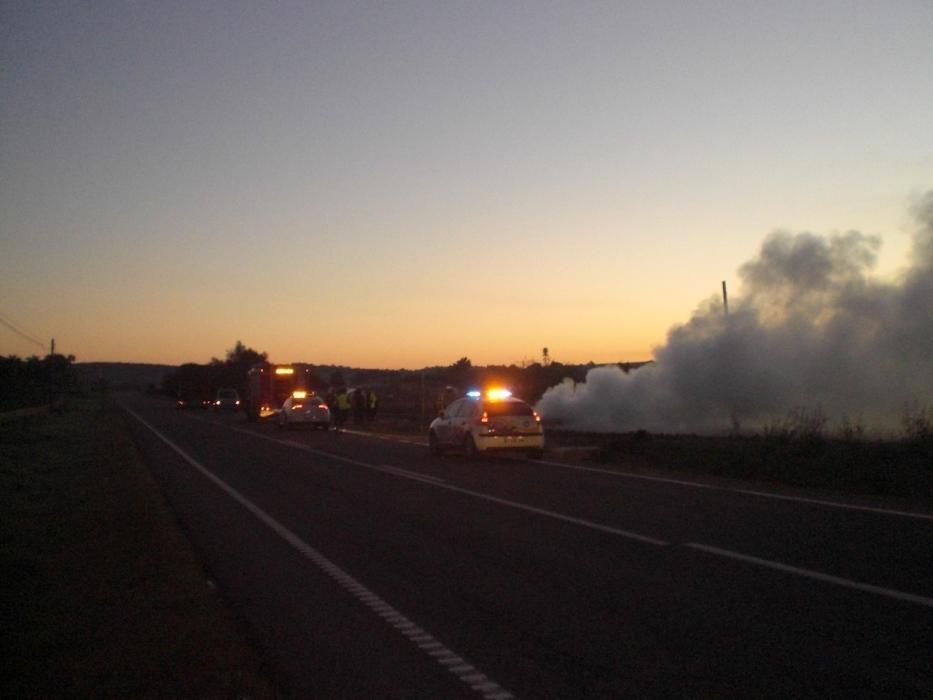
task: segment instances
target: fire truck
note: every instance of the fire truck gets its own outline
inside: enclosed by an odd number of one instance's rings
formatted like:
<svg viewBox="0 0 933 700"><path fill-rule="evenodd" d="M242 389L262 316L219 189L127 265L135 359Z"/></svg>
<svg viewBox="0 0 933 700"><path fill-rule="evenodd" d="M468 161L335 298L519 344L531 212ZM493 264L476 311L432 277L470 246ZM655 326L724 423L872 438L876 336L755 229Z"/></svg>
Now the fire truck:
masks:
<svg viewBox="0 0 933 700"><path fill-rule="evenodd" d="M248 371L247 395L245 401L245 409L248 420L253 421L267 420L277 415L286 399L296 390L302 389L313 393L314 374L310 365L299 363L284 365L263 362L255 365Z"/></svg>

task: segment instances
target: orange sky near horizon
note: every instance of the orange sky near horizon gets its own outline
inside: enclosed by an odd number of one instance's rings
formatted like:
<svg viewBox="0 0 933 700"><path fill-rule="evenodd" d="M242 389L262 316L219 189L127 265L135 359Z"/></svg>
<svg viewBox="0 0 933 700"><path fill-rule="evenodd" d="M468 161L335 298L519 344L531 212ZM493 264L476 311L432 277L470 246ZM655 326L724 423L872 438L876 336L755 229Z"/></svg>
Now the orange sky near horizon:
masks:
<svg viewBox="0 0 933 700"><path fill-rule="evenodd" d="M907 203L931 184L933 106L927 66L933 65L933 6L907 3L808 2L668 5L655 3L498 5L316 3L268 7L235 0L217 5L3 4L0 13L0 298L0 329L0 356L43 354L54 336L58 350L79 360L176 364L221 358L238 340L279 360L387 369L447 365L466 355L477 365L535 362L545 346L557 362L643 361L728 280L731 295L741 296L737 272L774 229L825 234L853 229L884 237L877 274L892 277L906 263L911 233Z"/></svg>

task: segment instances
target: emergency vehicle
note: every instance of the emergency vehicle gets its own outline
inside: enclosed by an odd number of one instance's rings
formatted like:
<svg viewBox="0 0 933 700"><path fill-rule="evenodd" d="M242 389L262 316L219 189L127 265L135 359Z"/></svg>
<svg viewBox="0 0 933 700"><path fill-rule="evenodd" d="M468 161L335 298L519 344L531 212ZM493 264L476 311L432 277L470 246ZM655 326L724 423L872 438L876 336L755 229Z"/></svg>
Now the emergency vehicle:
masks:
<svg viewBox="0 0 933 700"><path fill-rule="evenodd" d="M467 392L466 396L450 403L430 425L428 439L430 453L440 455L449 449L461 450L470 457L487 451L524 450L531 458L539 459L544 455L545 439L540 417L529 404L512 396L511 392L502 388L492 388L484 393L474 390Z"/></svg>
<svg viewBox="0 0 933 700"><path fill-rule="evenodd" d="M303 390L313 394L312 380L314 376L311 366L303 363L282 365L263 362L255 365L248 371L247 395L245 399L245 410L249 421L265 420L277 416L285 401L297 390Z"/></svg>

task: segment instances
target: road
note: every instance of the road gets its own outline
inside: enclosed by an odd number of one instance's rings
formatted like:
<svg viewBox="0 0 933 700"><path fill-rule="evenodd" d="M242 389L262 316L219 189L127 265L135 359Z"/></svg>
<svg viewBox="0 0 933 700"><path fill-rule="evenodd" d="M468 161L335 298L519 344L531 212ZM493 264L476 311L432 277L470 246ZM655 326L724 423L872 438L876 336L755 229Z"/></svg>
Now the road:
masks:
<svg viewBox="0 0 933 700"><path fill-rule="evenodd" d="M275 682L294 697L388 698L933 697L933 516L901 509L867 508L826 501L630 474L613 468L500 458L431 457L423 445L362 435L280 430L274 426L248 424L240 414L183 413L156 399L127 395L119 399L142 452L217 585L265 655Z"/></svg>

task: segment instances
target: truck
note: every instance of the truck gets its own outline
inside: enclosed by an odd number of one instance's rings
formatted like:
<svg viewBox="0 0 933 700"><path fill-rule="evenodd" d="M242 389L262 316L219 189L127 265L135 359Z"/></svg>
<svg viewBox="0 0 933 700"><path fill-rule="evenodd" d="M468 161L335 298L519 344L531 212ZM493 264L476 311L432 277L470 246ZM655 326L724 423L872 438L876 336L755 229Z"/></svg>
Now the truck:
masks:
<svg viewBox="0 0 933 700"><path fill-rule="evenodd" d="M247 393L244 404L245 411L249 421L261 421L273 418L277 415L286 399L296 390L304 390L310 393L315 390L316 377L311 366L303 363L281 364L274 364L267 362L260 362L248 370Z"/></svg>

